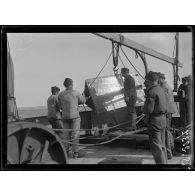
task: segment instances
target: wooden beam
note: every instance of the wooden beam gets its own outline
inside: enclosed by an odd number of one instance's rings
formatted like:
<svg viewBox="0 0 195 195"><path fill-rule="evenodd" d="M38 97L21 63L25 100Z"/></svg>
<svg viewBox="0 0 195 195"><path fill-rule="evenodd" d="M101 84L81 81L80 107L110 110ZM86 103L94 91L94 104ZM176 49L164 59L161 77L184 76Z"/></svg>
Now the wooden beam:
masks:
<svg viewBox="0 0 195 195"><path fill-rule="evenodd" d="M172 58L161 53L144 46L129 39L124 37L124 36L114 33L93 33L96 35L109 40L120 44L132 49L134 49L144 53L148 55L164 61L172 64L176 64L175 59L176 58ZM179 63L178 65L179 67L183 67L182 63Z"/></svg>

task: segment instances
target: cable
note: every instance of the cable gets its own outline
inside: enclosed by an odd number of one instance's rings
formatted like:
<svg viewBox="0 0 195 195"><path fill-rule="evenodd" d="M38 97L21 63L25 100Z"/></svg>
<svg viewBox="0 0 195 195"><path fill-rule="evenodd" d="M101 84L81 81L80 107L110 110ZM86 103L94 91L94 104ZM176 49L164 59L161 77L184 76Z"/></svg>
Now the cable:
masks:
<svg viewBox="0 0 195 195"><path fill-rule="evenodd" d="M119 59L120 59L123 65L124 68L125 66L119 54Z"/></svg>
<svg viewBox="0 0 195 195"><path fill-rule="evenodd" d="M121 46L120 47L123 53L129 62L132 66L143 79L145 80L145 79L141 74L135 67L127 56L123 50Z"/></svg>
<svg viewBox="0 0 195 195"><path fill-rule="evenodd" d="M110 127L98 129L94 131L99 131L112 129L129 123L133 120L128 120L130 121L127 121L123 123L118 124ZM51 129L54 131L76 131L73 129ZM92 129L77 129L80 131L90 131L94 129ZM145 114L142 114L135 119L139 119L145 116ZM137 122L139 122L138 120Z"/></svg>
<svg viewBox="0 0 195 195"><path fill-rule="evenodd" d="M120 126L121 126L127 123L126 121L125 123L123 123L113 126L109 128L99 129L95 131L95 132L99 131L112 129L117 127ZM140 122L145 116L144 114L143 114L139 116L135 119L139 119L136 121L136 124ZM62 141L65 142L72 144L72 142L70 141L78 140L78 139L72 139L70 140L69 140L64 141L66 140ZM79 140L84 139L92 138L93 137L94 139L95 136L87 136L89 137L85 137L79 138L80 139ZM59 131L63 129L53 129L54 131L58 130ZM56 142L55 140L54 143L51 144L57 143ZM128 123L130 122L132 121L128 121ZM75 130L70 130L73 131ZM91 128L90 130L92 130Z"/></svg>
<svg viewBox="0 0 195 195"><path fill-rule="evenodd" d="M62 142L74 145L83 146L94 146L103 145L109 143L118 139L122 136L128 133L128 135L138 133L143 131L143 129L139 130L137 130L130 132L126 132L110 140L96 144L79 144L70 142L63 140L62 141ZM136 123L137 125L137 122Z"/></svg>
<svg viewBox="0 0 195 195"><path fill-rule="evenodd" d="M112 50L106 62L98 74L95 78L90 84L89 87L91 87L91 86L95 81L95 79L96 81L98 77L101 73L107 64L112 54ZM82 104L85 110L86 111L87 111L85 106L86 105Z"/></svg>
<svg viewBox="0 0 195 195"><path fill-rule="evenodd" d="M73 143L68 140L62 140L62 142L74 145L83 146L93 146L106 144L111 142L119 138L127 133L126 131L125 133L118 136L110 140L96 144L81 144ZM115 128L119 126L121 126L132 121L131 119L130 121L116 125L108 128L102 129L98 129L98 131L103 130L107 130ZM143 114L139 116L135 119L139 119L136 122L136 124L145 117L145 114ZM127 132L131 134L143 131L144 130L135 130L137 131ZM52 143L50 144L52 145L57 142L55 141ZM56 129L60 131L61 130L63 129ZM55 128L54 131L56 130ZM73 141L72 139L71 141Z"/></svg>
<svg viewBox="0 0 195 195"><path fill-rule="evenodd" d="M106 62L98 74L95 78L90 84L89 87L91 87L91 86L96 80L99 76L107 64L112 54L112 50Z"/></svg>

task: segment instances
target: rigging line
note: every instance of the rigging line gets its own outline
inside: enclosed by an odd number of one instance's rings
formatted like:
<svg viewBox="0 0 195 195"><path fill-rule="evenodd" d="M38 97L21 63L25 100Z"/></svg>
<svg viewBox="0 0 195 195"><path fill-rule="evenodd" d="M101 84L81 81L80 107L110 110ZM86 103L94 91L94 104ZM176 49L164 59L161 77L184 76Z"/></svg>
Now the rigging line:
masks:
<svg viewBox="0 0 195 195"><path fill-rule="evenodd" d="M95 81L101 73L107 64L112 54L112 50L106 62L98 74L95 78L90 84L89 87L91 87L91 86ZM86 111L87 111L85 106L86 105L82 104L85 110Z"/></svg>
<svg viewBox="0 0 195 195"><path fill-rule="evenodd" d="M121 61L123 65L123 67L125 67L124 63L122 59L119 54L118 52L119 59L121 60ZM114 47L116 50L115 44ZM121 32L121 34L122 34L122 33Z"/></svg>
<svg viewBox="0 0 195 195"><path fill-rule="evenodd" d="M95 131L96 132L104 130L108 130L113 129L119 127L123 125L129 124L132 120L131 120L124 122L116 125L105 128L95 129L97 130L93 129L78 129L78 131ZM52 128L53 131L70 131L68 132L72 131L76 131L73 129L56 129ZM146 115L144 114L142 114L137 117L136 118L137 122L143 117Z"/></svg>
<svg viewBox="0 0 195 195"><path fill-rule="evenodd" d="M124 68L125 66L119 54L119 59L120 59L123 65Z"/></svg>
<svg viewBox="0 0 195 195"><path fill-rule="evenodd" d="M90 84L89 87L91 87L91 86L99 76L107 64L112 54L112 50L106 62L98 74L95 78Z"/></svg>
<svg viewBox="0 0 195 195"><path fill-rule="evenodd" d="M132 66L143 79L145 80L145 79L141 74L135 67L129 59L123 50L121 46L120 47L123 53L129 62Z"/></svg>
<svg viewBox="0 0 195 195"><path fill-rule="evenodd" d="M114 141L115 140L116 140L123 136L127 134L133 134L138 133L143 131L143 129L137 129L139 130L132 131L128 131L123 133L116 137L111 139L104 142L102 142L95 144L86 144L74 143L67 141L63 139L61 141L64 143L73 144L71 145L86 146L94 146L103 145ZM136 120L136 125L140 120L140 118L137 122ZM141 117L141 119L146 116L144 115Z"/></svg>
<svg viewBox="0 0 195 195"><path fill-rule="evenodd" d="M89 144L78 144L70 142L71 141L78 140L78 139L66 140L62 139L62 142L68 143L74 145L79 145L86 146ZM105 129L101 129L95 130L95 134L97 131L104 130L106 130L104 131L111 129L124 125L126 123L120 123L122 124L114 125L116 126L109 127ZM145 114L142 114L135 119L138 119L136 122L137 125L145 116ZM95 136L88 136L90 137L79 138L80 141L80 139L84 139L92 137L97 137ZM64 129L62 129L52 129L55 131L60 131ZM115 139L114 140L112 139L107 141L106 142L107 143L114 141ZM55 144L57 142L56 140L52 142L51 145ZM106 144L105 143L105 142L103 142L99 144L98 145ZM115 138L117 139L122 136L120 134L119 137ZM90 144L90 146L94 145L95 146L96 144ZM132 121L131 119L129 122L128 120L128 123ZM75 130L70 129L73 131ZM92 130L94 129L89 129ZM138 131L140 131L139 129Z"/></svg>

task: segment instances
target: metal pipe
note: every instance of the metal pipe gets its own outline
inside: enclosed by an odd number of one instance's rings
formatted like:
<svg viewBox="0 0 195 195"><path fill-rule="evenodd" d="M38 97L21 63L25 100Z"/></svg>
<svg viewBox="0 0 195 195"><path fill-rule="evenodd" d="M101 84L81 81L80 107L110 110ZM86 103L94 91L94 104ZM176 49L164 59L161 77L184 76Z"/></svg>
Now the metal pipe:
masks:
<svg viewBox="0 0 195 195"><path fill-rule="evenodd" d="M177 32L175 37L176 41L176 49L175 64L176 68L175 69L175 73L174 77L175 75L175 79L174 82L175 80L174 85L174 91L177 92L178 84L178 68L179 58L178 60L179 56L179 33Z"/></svg>

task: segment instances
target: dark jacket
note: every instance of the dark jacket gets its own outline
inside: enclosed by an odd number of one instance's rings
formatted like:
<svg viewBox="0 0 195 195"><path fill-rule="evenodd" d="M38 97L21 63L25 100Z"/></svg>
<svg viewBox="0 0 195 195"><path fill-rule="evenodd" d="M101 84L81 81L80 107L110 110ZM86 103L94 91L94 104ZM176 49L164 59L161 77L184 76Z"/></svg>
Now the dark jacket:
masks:
<svg viewBox="0 0 195 195"><path fill-rule="evenodd" d="M124 95L125 97L129 97L129 101L134 103L135 104L137 99L137 95L135 85L135 81L133 77L129 75L126 77L125 76L124 83Z"/></svg>
<svg viewBox="0 0 195 195"><path fill-rule="evenodd" d="M178 91L178 96L181 97L182 97L182 92L183 90L186 96L187 94L188 89L186 88L188 88L186 84L185 86L183 83L179 86Z"/></svg>
<svg viewBox="0 0 195 195"><path fill-rule="evenodd" d="M164 90L158 85L152 85L146 92L146 100L143 109L143 113L151 115L159 114L163 114L167 113L167 107L168 97Z"/></svg>

